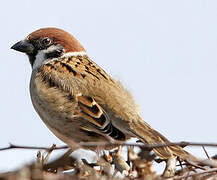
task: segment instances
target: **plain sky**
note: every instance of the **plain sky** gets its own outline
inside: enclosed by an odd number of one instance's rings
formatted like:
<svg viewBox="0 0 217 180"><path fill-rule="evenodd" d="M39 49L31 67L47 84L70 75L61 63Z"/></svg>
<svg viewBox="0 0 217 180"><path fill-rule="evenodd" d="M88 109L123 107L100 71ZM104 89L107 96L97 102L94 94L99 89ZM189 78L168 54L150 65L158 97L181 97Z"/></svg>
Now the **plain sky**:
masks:
<svg viewBox="0 0 217 180"><path fill-rule="evenodd" d="M150 125L158 130L172 141L217 142L217 133L216 129L217 125L217 1L213 0L124 0L91 0L87 1L81 0L62 1L52 0L39 0L35 1L23 0L15 1L9 0L1 3L0 9L1 29L0 57L1 61L0 116L0 147L4 147L11 143L22 145L43 146L50 146L54 143L60 145L64 144L50 132L39 118L32 106L29 93L29 81L31 74L31 68L26 56L10 49L13 44L22 39L33 31L43 27L59 27L73 34L83 45L92 59L117 79L123 82L124 86L131 91L140 107L142 116ZM25 150L11 150L0 152L0 171L12 169L35 159L37 151ZM202 148L195 148L189 147L188 151L205 158ZM217 149L207 148L209 154L214 155Z"/></svg>

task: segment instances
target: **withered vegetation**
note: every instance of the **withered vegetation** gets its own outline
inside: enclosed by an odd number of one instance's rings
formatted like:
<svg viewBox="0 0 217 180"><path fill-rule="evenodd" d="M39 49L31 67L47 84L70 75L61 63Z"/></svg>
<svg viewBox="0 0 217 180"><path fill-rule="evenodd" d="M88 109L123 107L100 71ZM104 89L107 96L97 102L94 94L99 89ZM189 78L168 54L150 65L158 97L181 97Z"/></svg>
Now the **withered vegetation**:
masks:
<svg viewBox="0 0 217 180"><path fill-rule="evenodd" d="M69 149L67 146L57 147L54 144L51 148L11 145L4 148L0 148L0 151L14 149L39 149L36 160L32 164L21 167L17 170L0 174L0 180L77 180L81 179L100 180L117 180L121 179L126 180L130 179L161 180L166 179L170 180L175 179L185 179L190 180L199 179L203 180L207 179L212 180L217 179L217 156L210 157L206 151L205 146L213 146L217 147L217 144L205 143L206 144L198 143L190 143L186 142L154 145L154 146L130 143L118 144L127 147L127 158L123 157L121 146L108 152L98 149L102 149L106 146L114 146L114 144L102 142L103 143L85 143L76 144L73 148ZM198 159L198 162L186 161L182 161L174 157L168 160L165 170L162 175L153 170L153 163L156 162L164 167L165 165L164 161L157 158L152 152L152 147L160 147L174 145L173 144L183 146L189 145L194 146L202 146L207 159L203 160ZM91 147L95 146L98 150L97 157L97 161L93 162L89 162L85 159L78 161L76 157L75 157L70 154L76 149L91 146ZM67 152L53 160L49 160L50 156L54 150L65 149L68 148ZM140 150L135 151L135 145Z"/></svg>

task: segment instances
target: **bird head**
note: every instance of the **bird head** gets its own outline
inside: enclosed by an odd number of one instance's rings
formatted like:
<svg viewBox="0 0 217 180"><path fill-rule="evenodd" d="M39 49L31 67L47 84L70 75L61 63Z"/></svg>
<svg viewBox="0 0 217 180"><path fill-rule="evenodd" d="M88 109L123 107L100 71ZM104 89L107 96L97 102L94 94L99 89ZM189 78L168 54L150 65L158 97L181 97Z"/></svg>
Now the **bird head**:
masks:
<svg viewBox="0 0 217 180"><path fill-rule="evenodd" d="M28 35L25 39L18 42L11 47L11 49L13 49L17 51L25 53L28 55L30 63L33 68L36 63L36 61L44 62L42 61L52 58L57 58L65 54L66 53L85 53L85 50L79 42L72 35L65 31L57 28L43 28L38 30L37 30Z"/></svg>

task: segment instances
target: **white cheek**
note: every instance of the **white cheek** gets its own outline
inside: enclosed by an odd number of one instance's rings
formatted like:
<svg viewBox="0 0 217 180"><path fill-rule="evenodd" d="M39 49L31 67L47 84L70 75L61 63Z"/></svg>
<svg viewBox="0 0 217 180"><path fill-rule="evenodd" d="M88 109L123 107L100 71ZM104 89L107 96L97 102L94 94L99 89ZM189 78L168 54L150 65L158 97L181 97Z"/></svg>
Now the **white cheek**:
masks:
<svg viewBox="0 0 217 180"><path fill-rule="evenodd" d="M45 59L45 52L44 51L46 50L39 50L36 56L36 58L33 64L33 69L38 69L40 66L41 68L41 66L43 63Z"/></svg>
<svg viewBox="0 0 217 180"><path fill-rule="evenodd" d="M61 47L57 45L51 45L50 47L42 51L46 54L48 54L57 50Z"/></svg>
<svg viewBox="0 0 217 180"><path fill-rule="evenodd" d="M43 50L39 50L36 56L36 58L33 65L33 70L36 69L40 68L44 63L46 60L46 54L48 54L57 50L58 48L58 46L53 45L48 48Z"/></svg>
<svg viewBox="0 0 217 180"><path fill-rule="evenodd" d="M51 59L46 59L46 54L52 53L53 52L59 49L61 47L57 45L53 45L48 48L43 50L39 50L36 56L36 58L33 64L33 70L36 69L40 68L44 63L50 60ZM70 52L66 53L61 57L66 57L81 56L87 55L88 54L84 51L79 51L81 52Z"/></svg>

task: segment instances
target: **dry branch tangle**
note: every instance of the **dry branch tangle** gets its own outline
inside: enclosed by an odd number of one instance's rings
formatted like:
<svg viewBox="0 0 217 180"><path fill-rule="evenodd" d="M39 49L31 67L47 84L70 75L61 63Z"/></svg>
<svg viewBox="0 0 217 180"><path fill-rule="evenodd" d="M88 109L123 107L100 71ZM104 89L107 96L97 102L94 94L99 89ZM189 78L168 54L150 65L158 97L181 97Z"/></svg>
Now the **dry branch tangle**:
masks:
<svg viewBox="0 0 217 180"><path fill-rule="evenodd" d="M22 167L17 171L8 173L0 174L0 180L5 179L15 179L22 174L30 175L31 177L36 176L46 180L49 179L85 179L121 179L114 175L114 167L117 172L118 170L113 166L120 167L118 163L123 161L117 152L116 156L113 156L113 161L109 161L107 158L102 156L97 163L89 163L85 160L81 163L77 162L75 158L64 155L60 158L46 164L41 163L37 162L31 165ZM129 155L128 160L129 168L127 167L125 172L127 171L125 179L130 179L134 178L139 179L165 179L154 172L152 168L153 157L150 155L144 159L144 155L131 151L131 155ZM216 174L217 168L212 168L217 166L216 161L207 159L198 161L198 165L188 164L180 170L175 172L176 174L172 179L181 179L185 178L192 179L196 178L204 179L217 177ZM115 143L117 145L121 145L131 147L136 146L142 149L142 152L149 151L153 148L157 147L161 147L174 145L207 146L217 147L217 143L201 143L179 142L180 143L158 144L152 146L140 144L130 143ZM48 151L48 154L55 150L68 148L67 146L63 146L59 147L53 146L51 148L47 147L26 146L22 146L11 144L8 147L2 148L0 150L19 149L43 149ZM83 143L75 144L74 150L80 147L87 147L108 146L113 146L114 143L102 142L95 143L94 141L89 143ZM73 169L74 173L73 175L63 174L62 171L69 169ZM96 166L100 167L100 170L95 170ZM203 169L203 170L198 171L198 168ZM26 177L27 180L30 177Z"/></svg>

